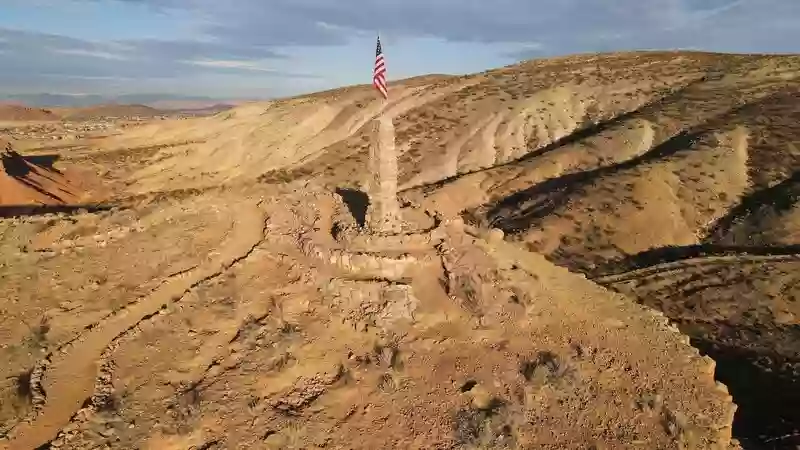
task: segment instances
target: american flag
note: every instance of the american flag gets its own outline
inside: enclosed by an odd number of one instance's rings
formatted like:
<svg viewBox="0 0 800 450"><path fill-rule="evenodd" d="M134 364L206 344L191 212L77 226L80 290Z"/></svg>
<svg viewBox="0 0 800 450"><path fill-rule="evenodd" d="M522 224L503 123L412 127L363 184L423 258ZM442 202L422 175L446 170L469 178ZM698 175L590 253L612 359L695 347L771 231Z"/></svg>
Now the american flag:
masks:
<svg viewBox="0 0 800 450"><path fill-rule="evenodd" d="M373 74L373 84L378 91L383 95L384 99L388 99L388 93L386 81L386 70L385 61L381 45L380 38L378 37L377 43L375 64Z"/></svg>

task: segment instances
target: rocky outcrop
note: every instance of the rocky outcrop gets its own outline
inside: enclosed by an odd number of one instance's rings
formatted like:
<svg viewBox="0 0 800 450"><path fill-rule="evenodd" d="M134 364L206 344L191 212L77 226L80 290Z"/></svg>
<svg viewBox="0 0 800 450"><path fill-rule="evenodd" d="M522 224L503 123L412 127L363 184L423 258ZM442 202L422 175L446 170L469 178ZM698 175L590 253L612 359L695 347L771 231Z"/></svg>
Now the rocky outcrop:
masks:
<svg viewBox="0 0 800 450"><path fill-rule="evenodd" d="M11 141L3 139L0 142L0 207L7 206L40 205L66 205L82 203L87 197L87 184L83 176L79 176L77 171L70 170L62 171L54 167L53 163L58 159L58 155L41 155L31 156L23 155L16 151Z"/></svg>
<svg viewBox="0 0 800 450"><path fill-rule="evenodd" d="M391 117L382 117L373 121L373 135L370 147L369 172L371 177L369 185L370 205L368 212L368 221L370 229L374 232L390 234L400 232L402 224L399 215L399 206L397 198L397 177L398 173L394 126Z"/></svg>

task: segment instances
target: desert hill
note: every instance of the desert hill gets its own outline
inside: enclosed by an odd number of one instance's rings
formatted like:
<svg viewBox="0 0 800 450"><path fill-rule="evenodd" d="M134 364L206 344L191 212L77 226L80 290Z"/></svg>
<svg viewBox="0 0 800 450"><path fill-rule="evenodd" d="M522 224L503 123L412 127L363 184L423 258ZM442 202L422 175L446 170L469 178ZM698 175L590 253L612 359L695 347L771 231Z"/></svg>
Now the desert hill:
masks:
<svg viewBox="0 0 800 450"><path fill-rule="evenodd" d="M77 108L59 108L58 110L60 115L63 120L74 121L86 121L114 117L118 118L123 117L131 117L150 118L164 114L163 112L149 106L132 104L103 104Z"/></svg>
<svg viewBox="0 0 800 450"><path fill-rule="evenodd" d="M731 433L747 448L790 448L800 441L800 334L800 257L798 196L800 57L679 52L633 52L537 60L472 75L419 77L390 85L390 102L383 104L368 85L267 102L251 103L201 119L158 121L97 142L78 156L63 155L64 163L114 167L115 183L125 187L117 209L56 220L49 216L2 222L2 296L9 299L0 328L7 366L0 429L10 445L134 448L336 447L379 448L737 448ZM365 189L373 117L394 117L405 230L401 236L371 236L358 230L343 193ZM35 276L41 293L32 296L30 280ZM661 312L681 329L670 329Z"/></svg>
<svg viewBox="0 0 800 450"><path fill-rule="evenodd" d="M218 99L200 96L187 96L164 93L126 94L116 95L78 94L30 93L28 94L0 94L0 102L14 103L45 108L78 108L106 104L116 104L120 105L133 104L140 104L159 109L192 109L203 108L223 103L233 105L240 103L246 99Z"/></svg>
<svg viewBox="0 0 800 450"><path fill-rule="evenodd" d="M798 288L793 273L797 271L797 178L800 138L798 127L799 57L671 52L649 52L571 57L531 62L464 77L429 77L392 85L392 100L385 113L395 115L400 156L400 179L406 197L445 214L462 215L473 223L500 228L511 238L571 269L595 278L687 260L681 276L668 275L668 281L652 284L645 277L640 301L671 313L707 352L719 347L720 358L742 343L751 362L765 356L771 363L752 363L753 378L785 387L800 362L796 337ZM270 184L306 179L329 186L361 187L369 142L367 121L381 109L368 85L239 108L196 125L162 124L125 137L122 146L144 145L155 140L165 147L153 161L134 174L140 192L195 188L257 179ZM755 434L779 436L796 430L800 417L767 418ZM693 258L715 259L723 256L729 260L715 283ZM759 344L754 337L729 337L763 325L776 335ZM747 391L755 391L745 381L725 380ZM767 266L749 254L778 258ZM777 354L771 350L774 338L784 343ZM770 401L762 396L748 401L756 405ZM697 277L707 278L706 285L693 286ZM737 295L744 287L748 301L743 303ZM695 305L696 312L686 313L687 305ZM746 407L736 417L747 417ZM632 293L615 283L608 285Z"/></svg>
<svg viewBox="0 0 800 450"><path fill-rule="evenodd" d="M229 109L245 102L236 100L228 101L220 101L208 100L204 101L198 100L193 101L191 100L161 100L147 103L146 106L160 110L167 111L198 111L215 110L220 111Z"/></svg>
<svg viewBox="0 0 800 450"><path fill-rule="evenodd" d="M59 116L51 110L8 103L0 103L0 122L33 121L51 121L58 120Z"/></svg>
<svg viewBox="0 0 800 450"><path fill-rule="evenodd" d="M385 237L360 234L341 198L327 191L277 192L269 199L258 185L196 195L188 199L164 198L121 211L75 215L62 222L45 217L16 224L4 223L1 295L14 301L5 305L0 328L5 342L3 373L2 448L69 447L165 448L216 447L308 448L321 445L359 448L574 447L590 443L618 448L636 441L650 448L729 448L734 407L726 390L713 379L713 361L700 356L663 317L537 256L453 221L438 222L415 208L407 208L407 234ZM39 291L28 290L30 276L37 278ZM27 245L30 251L14 258L19 245Z"/></svg>
<svg viewBox="0 0 800 450"><path fill-rule="evenodd" d="M63 120L75 122L87 122L109 118L137 117L146 118L170 114L170 111L163 111L146 105L128 104L104 104L81 107L63 107L41 108L9 103L0 103L0 122L29 122L58 121ZM210 106L198 108L195 112L202 113L209 113L221 111L229 108L231 106L214 104Z"/></svg>

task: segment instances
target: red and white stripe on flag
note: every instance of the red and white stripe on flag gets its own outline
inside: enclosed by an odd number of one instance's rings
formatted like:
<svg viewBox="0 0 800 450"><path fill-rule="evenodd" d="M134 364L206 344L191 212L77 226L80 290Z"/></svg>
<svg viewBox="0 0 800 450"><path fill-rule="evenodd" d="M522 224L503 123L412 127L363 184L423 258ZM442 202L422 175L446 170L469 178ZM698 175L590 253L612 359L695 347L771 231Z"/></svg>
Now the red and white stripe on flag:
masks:
<svg viewBox="0 0 800 450"><path fill-rule="evenodd" d="M385 61L379 36L377 42L375 65L373 73L373 84L385 99L388 99L388 92L386 78L386 70Z"/></svg>

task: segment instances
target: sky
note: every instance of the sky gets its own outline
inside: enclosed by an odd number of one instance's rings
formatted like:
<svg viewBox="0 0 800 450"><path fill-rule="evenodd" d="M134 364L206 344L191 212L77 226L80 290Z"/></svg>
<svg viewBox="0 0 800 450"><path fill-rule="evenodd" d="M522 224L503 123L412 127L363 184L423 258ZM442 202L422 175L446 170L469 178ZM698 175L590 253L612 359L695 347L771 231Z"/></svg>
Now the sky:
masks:
<svg viewBox="0 0 800 450"><path fill-rule="evenodd" d="M477 72L523 60L568 54L641 49L683 49L754 53L800 53L800 0L0 0L0 94L40 93L109 95L155 93L222 98L270 98L371 81L376 35L380 32L390 80L428 73L459 74Z"/></svg>

